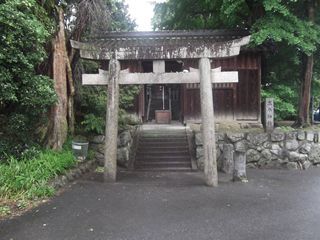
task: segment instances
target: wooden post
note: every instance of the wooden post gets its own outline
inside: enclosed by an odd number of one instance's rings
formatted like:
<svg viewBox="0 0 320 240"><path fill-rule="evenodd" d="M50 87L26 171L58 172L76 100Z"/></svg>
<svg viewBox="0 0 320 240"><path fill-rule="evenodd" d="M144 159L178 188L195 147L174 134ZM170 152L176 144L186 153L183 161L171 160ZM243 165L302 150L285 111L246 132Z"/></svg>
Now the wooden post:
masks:
<svg viewBox="0 0 320 240"><path fill-rule="evenodd" d="M202 129L202 133L204 152L204 163L205 181L208 186L217 186L218 184L217 166L216 157L215 131L214 115L213 102L212 85L211 80L211 71L210 60L207 58L201 58L199 62L200 83L201 105Z"/></svg>
<svg viewBox="0 0 320 240"><path fill-rule="evenodd" d="M118 125L118 121L119 99L119 85L120 65L119 61L115 59L111 59L109 65L108 91L108 97L106 119L105 156L104 171L104 180L108 182L112 182L116 181L117 165L117 147Z"/></svg>

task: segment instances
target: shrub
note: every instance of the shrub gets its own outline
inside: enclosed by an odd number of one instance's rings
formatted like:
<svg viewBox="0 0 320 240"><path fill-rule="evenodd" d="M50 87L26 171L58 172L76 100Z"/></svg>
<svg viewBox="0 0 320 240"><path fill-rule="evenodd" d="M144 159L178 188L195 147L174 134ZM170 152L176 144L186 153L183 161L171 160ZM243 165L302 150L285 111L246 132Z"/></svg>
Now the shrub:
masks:
<svg viewBox="0 0 320 240"><path fill-rule="evenodd" d="M30 160L26 158L20 161L13 157L10 158L7 164L0 164L0 198L13 199L24 199L22 198L34 199L54 195L54 189L48 185L48 181L57 175L62 173L67 169L75 165L75 160L70 150L64 150L60 152L55 152L47 149L46 151L42 152L36 157Z"/></svg>

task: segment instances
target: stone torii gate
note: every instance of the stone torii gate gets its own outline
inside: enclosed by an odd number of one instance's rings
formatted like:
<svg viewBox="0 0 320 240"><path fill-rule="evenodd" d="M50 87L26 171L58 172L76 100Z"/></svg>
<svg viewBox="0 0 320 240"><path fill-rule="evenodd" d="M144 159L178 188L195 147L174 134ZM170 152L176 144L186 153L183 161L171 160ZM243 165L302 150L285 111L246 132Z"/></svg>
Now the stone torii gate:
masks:
<svg viewBox="0 0 320 240"><path fill-rule="evenodd" d="M241 47L249 43L250 36L227 36L233 40L221 41L222 31L163 31L159 32L139 32L109 33L92 43L84 43L72 41L72 47L80 50L80 54L82 58L98 60L109 60L109 71L100 71L99 74L83 74L83 85L108 85L108 96L106 120L106 129L105 152L104 177L106 181L112 182L116 181L117 165L117 145L118 123L119 93L119 84L177 84L200 83L202 130L202 134L204 149L204 163L205 181L208 186L218 186L218 180L216 156L214 114L212 90L212 83L223 83L238 82L238 72L221 72L221 68L211 69L210 59L215 58L230 57L238 55ZM165 61L163 61L169 59L199 59L199 70L191 68L190 72L170 73L165 73ZM120 60L145 60L143 59L153 60L153 73L131 73L127 70L120 71Z"/></svg>

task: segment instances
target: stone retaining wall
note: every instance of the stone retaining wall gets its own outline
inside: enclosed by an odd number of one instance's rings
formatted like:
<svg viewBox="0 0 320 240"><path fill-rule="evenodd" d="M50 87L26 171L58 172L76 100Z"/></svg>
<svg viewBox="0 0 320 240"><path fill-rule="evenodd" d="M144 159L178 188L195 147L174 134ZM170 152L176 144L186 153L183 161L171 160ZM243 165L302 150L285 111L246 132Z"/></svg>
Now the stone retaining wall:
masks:
<svg viewBox="0 0 320 240"><path fill-rule="evenodd" d="M77 179L84 174L92 170L96 167L96 162L93 160L90 160L82 162L77 162L76 166L75 166L71 169L67 170L64 174L56 176L53 180L48 184L56 189L58 189L73 181Z"/></svg>
<svg viewBox="0 0 320 240"><path fill-rule="evenodd" d="M307 169L313 166L320 166L320 131L301 131L285 132L278 130L271 133L216 133L217 152L218 168L221 169L223 164L224 155L230 155L230 152L243 150L244 149L246 153L247 168L275 168L298 169ZM200 169L203 169L203 146L200 132L195 132L195 143L197 164Z"/></svg>
<svg viewBox="0 0 320 240"><path fill-rule="evenodd" d="M130 163L130 154L131 154L134 142L134 138L137 132L137 127L133 127L129 129L122 132L118 135L117 146L118 144L117 157L117 161L118 165L123 167L128 168ZM92 138L89 143L90 143L89 147L95 151L95 157L94 157L99 165L102 166L104 165L104 156L105 140L105 136L103 135L99 135Z"/></svg>

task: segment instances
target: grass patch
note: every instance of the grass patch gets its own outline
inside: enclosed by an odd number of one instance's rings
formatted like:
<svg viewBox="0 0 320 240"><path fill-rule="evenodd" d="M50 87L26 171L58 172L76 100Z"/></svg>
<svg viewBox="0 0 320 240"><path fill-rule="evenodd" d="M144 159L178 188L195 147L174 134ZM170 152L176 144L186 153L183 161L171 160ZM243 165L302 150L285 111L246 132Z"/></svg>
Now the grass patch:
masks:
<svg viewBox="0 0 320 240"><path fill-rule="evenodd" d="M0 198L3 199L20 201L24 199L32 200L52 196L54 193L54 189L48 184L51 179L57 175L74 166L76 162L71 151L65 150L59 152L55 152L50 150L46 150L33 159L27 160L21 160L19 161L12 156L6 164L0 164ZM1 210L5 213L5 208Z"/></svg>

